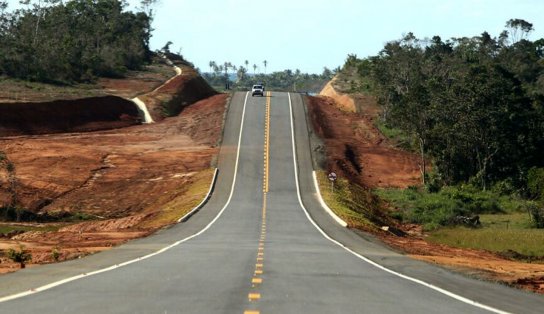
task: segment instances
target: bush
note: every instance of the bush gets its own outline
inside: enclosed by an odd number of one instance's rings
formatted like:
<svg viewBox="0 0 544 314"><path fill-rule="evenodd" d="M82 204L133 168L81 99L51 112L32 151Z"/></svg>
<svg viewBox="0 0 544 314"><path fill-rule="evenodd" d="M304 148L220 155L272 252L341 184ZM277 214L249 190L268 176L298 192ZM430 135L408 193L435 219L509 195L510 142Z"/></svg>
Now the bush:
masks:
<svg viewBox="0 0 544 314"><path fill-rule="evenodd" d="M377 190L376 193L399 209L395 214L395 219L407 222L422 224L426 230L433 230L441 226L456 224L464 219L458 220L461 216L465 219L475 217L482 214L495 214L511 212L528 212L532 202L509 196L501 196L499 193L490 191L482 191L471 185L460 185L462 186L444 187L439 191L435 193L429 193L428 191L409 188L402 190L391 189L385 190ZM535 221L538 221L539 213L535 212ZM544 213L540 213L544 218Z"/></svg>
<svg viewBox="0 0 544 314"><path fill-rule="evenodd" d="M527 186L530 193L532 197L542 200L544 200L544 168L539 168L533 167L528 171L527 180Z"/></svg>
<svg viewBox="0 0 544 314"><path fill-rule="evenodd" d="M20 268L25 268L26 262L31 260L32 258L31 254L27 251L25 250L23 245L19 246L19 250L11 249L8 250L7 257L13 261L18 263L20 264Z"/></svg>
<svg viewBox="0 0 544 314"><path fill-rule="evenodd" d="M529 214L531 218L531 223L534 228L540 228L538 229L544 228L544 209L536 203L532 203L531 205L527 206L527 209Z"/></svg>

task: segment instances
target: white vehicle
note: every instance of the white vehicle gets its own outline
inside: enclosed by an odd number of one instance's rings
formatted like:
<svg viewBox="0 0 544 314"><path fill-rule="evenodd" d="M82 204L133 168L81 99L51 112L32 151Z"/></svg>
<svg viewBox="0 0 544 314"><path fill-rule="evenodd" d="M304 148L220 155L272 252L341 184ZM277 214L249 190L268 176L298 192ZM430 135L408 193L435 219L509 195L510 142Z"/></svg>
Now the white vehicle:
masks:
<svg viewBox="0 0 544 314"><path fill-rule="evenodd" d="M252 96L258 95L263 96L264 96L264 89L265 91L264 85L260 84L255 84L257 85L253 85L252 90Z"/></svg>

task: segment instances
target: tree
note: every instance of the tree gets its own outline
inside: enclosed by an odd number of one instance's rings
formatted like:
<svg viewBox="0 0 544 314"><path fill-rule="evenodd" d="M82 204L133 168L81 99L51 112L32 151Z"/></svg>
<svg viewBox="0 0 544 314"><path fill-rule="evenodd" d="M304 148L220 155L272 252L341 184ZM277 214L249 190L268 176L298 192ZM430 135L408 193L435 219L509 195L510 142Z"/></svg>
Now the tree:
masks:
<svg viewBox="0 0 544 314"><path fill-rule="evenodd" d="M254 76L256 73L257 66L255 63L253 66L254 72Z"/></svg>
<svg viewBox="0 0 544 314"><path fill-rule="evenodd" d="M266 61L268 60L264 60L263 62L264 68L264 72L266 75L266 70L268 62Z"/></svg>
<svg viewBox="0 0 544 314"><path fill-rule="evenodd" d="M506 22L506 26L510 35L509 37L512 39L512 45L521 40L528 38L529 35L534 29L532 24L522 19L511 19Z"/></svg>
<svg viewBox="0 0 544 314"><path fill-rule="evenodd" d="M210 73L212 73L214 68L216 67L216 62L214 61L209 61Z"/></svg>

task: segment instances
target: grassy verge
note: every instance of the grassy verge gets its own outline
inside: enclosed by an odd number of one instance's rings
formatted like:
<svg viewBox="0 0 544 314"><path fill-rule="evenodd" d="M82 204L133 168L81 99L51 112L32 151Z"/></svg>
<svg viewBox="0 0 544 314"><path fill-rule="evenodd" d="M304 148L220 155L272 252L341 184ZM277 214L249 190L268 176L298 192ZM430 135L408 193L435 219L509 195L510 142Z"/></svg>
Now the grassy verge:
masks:
<svg viewBox="0 0 544 314"><path fill-rule="evenodd" d="M142 222L138 227L149 228L157 228L174 223L181 217L187 213L201 202L206 195L208 191L213 177L214 169L209 168L194 175L190 184L182 187L179 195L175 199L164 205L158 213L152 219Z"/></svg>
<svg viewBox="0 0 544 314"><path fill-rule="evenodd" d="M335 183L333 192L331 188L331 184L327 177L326 173L322 171L317 171L317 178L320 191L326 204L342 219L347 222L349 227L367 230L376 230L378 226L387 225L387 219L380 210L381 205L378 199L369 191L357 185L350 183L347 179L339 178Z"/></svg>
<svg viewBox="0 0 544 314"><path fill-rule="evenodd" d="M44 232L57 231L61 226L57 224L53 225L44 225L36 226L26 225L14 224L4 223L0 223L0 234L6 234L13 231L21 231L25 232L30 231L39 231Z"/></svg>
<svg viewBox="0 0 544 314"><path fill-rule="evenodd" d="M444 244L455 247L481 249L487 250L500 253L516 252L527 257L544 257L544 230L540 229L529 229L530 221L528 214L524 213L514 213L516 214L492 215L480 215L483 227L478 229L473 229L461 227L451 228L443 228L430 233L428 240L431 242Z"/></svg>
<svg viewBox="0 0 544 314"><path fill-rule="evenodd" d="M400 190L396 189L388 189L376 190L377 194L398 209L395 215L399 219L406 222L422 224L428 233L427 241L434 243L443 244L454 247L464 248L481 249L509 255L513 253L520 254L517 258L523 259L544 256L544 229L535 229L531 227L531 219L526 210L531 202L511 196L501 195L491 191L479 191L466 187L448 187L437 193L430 193L415 189ZM478 214L481 224L480 228L473 228L451 225L451 219L458 215L470 216Z"/></svg>

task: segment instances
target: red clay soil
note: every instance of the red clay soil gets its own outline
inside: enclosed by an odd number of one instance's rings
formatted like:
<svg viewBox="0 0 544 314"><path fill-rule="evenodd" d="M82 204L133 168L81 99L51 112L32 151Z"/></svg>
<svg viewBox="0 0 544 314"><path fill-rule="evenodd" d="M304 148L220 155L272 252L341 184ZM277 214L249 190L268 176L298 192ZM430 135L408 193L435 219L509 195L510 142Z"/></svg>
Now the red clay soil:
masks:
<svg viewBox="0 0 544 314"><path fill-rule="evenodd" d="M57 232L27 232L20 234L0 235L0 272L16 271L19 267L5 258L5 250L22 244L32 252L32 264L52 262L51 251L58 248L61 260L77 257L105 249L131 239L149 234L161 226L149 227L148 222L167 204L183 195L199 173L211 167L218 152L228 94L219 94L211 97L189 84L176 84L170 81L169 90L175 95L188 96L175 99L184 103L182 114L152 124L138 125L118 129L86 132L23 136L0 137L0 149L14 166L15 184L19 206L35 214L59 216L72 214L95 218L95 220L72 225L62 224L30 224L34 226L56 226ZM10 189L9 174L5 169L0 169L0 207L8 205L12 200L13 193ZM100 120L98 115L92 115L93 119ZM54 125L46 130L54 131ZM193 80L187 75L186 82ZM195 99L200 101L190 104Z"/></svg>
<svg viewBox="0 0 544 314"><path fill-rule="evenodd" d="M321 137L326 147L327 169L347 178L351 181L368 188L385 187L405 188L409 186L420 184L419 158L414 154L394 148L373 124L379 113L379 107L370 97L357 97L354 102L338 104L343 98L334 99L329 97L320 96L308 98L307 102L309 114L314 131ZM420 226L412 225L395 226L405 232L408 236L396 236L391 233L375 233L379 238L392 247L414 258L456 269L469 275L505 283L510 285L544 294L544 265L537 263L528 263L507 259L491 252L456 248L426 242ZM352 103L357 103L358 113L353 110L346 110Z"/></svg>
<svg viewBox="0 0 544 314"><path fill-rule="evenodd" d="M165 118L165 106L170 111L177 114L185 109L188 105L200 100L218 94L207 83L194 69L188 66L180 65L182 74L175 77L168 81L163 85L151 92L145 95L139 96L140 99L145 102L154 121L159 121Z"/></svg>
<svg viewBox="0 0 544 314"><path fill-rule="evenodd" d="M310 118L315 131L325 142L327 158L327 170L335 172L339 175L350 179L351 181L370 188L383 187L398 187L403 188L420 183L419 159L417 155L398 149L389 144L384 137L374 125L375 114L377 105L369 101L361 106L365 111L357 113L341 110L345 106L339 106L332 98L319 96L321 97L308 97L308 105Z"/></svg>

